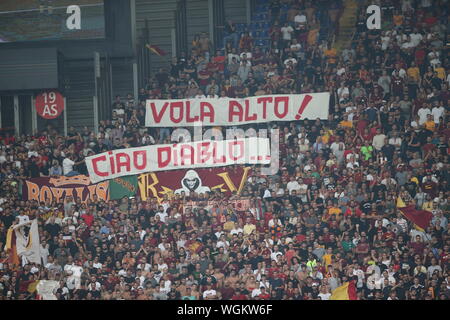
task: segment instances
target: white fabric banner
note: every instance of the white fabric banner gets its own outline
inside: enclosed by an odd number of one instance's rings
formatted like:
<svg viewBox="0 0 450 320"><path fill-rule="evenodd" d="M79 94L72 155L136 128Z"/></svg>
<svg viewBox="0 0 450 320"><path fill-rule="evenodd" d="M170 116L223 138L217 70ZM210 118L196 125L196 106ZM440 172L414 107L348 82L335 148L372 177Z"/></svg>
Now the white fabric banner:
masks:
<svg viewBox="0 0 450 320"><path fill-rule="evenodd" d="M268 138L251 137L232 140L207 140L194 142L174 144L156 145L115 150L99 154L86 158L86 163L90 179L93 184L103 180L116 178L122 176L151 172L193 168L212 167L218 167L239 164L270 164L271 159L270 154L270 144Z"/></svg>
<svg viewBox="0 0 450 320"><path fill-rule="evenodd" d="M17 254L22 260L24 264L28 263L32 263L41 264L40 246L40 242L38 228L37 219L14 226L13 228L15 232L16 240L16 246Z"/></svg>
<svg viewBox="0 0 450 320"><path fill-rule="evenodd" d="M201 122L205 126L224 126L241 125L251 123L261 123L273 121L289 121L309 119L314 120L318 118L324 120L328 119L329 100L330 96L329 92L318 93L256 96L244 98L212 98L190 99L160 100L146 100L146 114L145 125L148 127L184 127L196 125L196 122Z"/></svg>
<svg viewBox="0 0 450 320"><path fill-rule="evenodd" d="M54 280L40 280L37 286L36 287L37 293L41 296L42 300L57 300L57 298L54 294L54 290L58 288L59 286L59 282Z"/></svg>

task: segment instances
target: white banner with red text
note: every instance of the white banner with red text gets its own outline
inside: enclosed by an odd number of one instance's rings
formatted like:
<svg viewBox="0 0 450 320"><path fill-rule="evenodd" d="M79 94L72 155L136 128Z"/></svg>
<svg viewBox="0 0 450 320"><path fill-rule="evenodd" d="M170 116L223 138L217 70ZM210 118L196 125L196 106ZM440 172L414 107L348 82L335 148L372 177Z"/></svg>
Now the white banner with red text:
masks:
<svg viewBox="0 0 450 320"><path fill-rule="evenodd" d="M146 114L145 125L148 127L184 127L193 126L200 122L205 126L224 126L241 125L251 123L263 123L273 121L289 121L309 119L314 120L318 118L322 120L328 119L329 101L330 95L327 91L320 93L257 96L244 98L206 98L163 100L146 100Z"/></svg>
<svg viewBox="0 0 450 320"><path fill-rule="evenodd" d="M131 148L114 150L91 156L86 158L86 163L90 179L92 183L124 176L150 172L162 171L180 169L210 167L219 167L240 164L270 164L271 159L270 154L270 143L268 138L263 138L251 137L232 140L206 140L186 143L144 146L144 147Z"/></svg>

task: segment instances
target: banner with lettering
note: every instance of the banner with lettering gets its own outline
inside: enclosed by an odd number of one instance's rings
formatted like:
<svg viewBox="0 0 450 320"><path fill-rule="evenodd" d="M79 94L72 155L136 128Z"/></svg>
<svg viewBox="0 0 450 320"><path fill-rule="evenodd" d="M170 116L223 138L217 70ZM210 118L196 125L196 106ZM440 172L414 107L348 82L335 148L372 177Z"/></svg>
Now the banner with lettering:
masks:
<svg viewBox="0 0 450 320"><path fill-rule="evenodd" d="M251 137L231 140L208 140L175 144L153 145L134 148L120 149L106 152L92 156L86 158L86 164L89 174L90 180L95 183L101 181L118 177L143 173L180 169L199 168L220 167L238 164L270 164L271 159L270 154L270 144L268 138L264 138Z"/></svg>
<svg viewBox="0 0 450 320"><path fill-rule="evenodd" d="M328 119L328 115L330 94L327 92L318 93L258 96L243 98L203 98L183 99L161 100L146 100L146 114L145 125L148 127L184 127L197 125L201 122L203 126L224 126L241 125L251 123L263 123L273 121L289 121L309 119L314 120L318 118L324 120Z"/></svg>
<svg viewBox="0 0 450 320"><path fill-rule="evenodd" d="M129 176L116 178L109 181L109 196L110 200L120 199L124 197L131 197L136 195L137 191L137 175L132 175L134 176Z"/></svg>
<svg viewBox="0 0 450 320"><path fill-rule="evenodd" d="M155 172L138 175L138 186L141 199L145 201L149 198L155 198L160 202L166 197L171 198L175 195L191 195L191 191L199 194L207 192L214 192L216 189L228 195L235 193L240 194L251 171L250 167L240 167L228 167L191 170L178 170L167 172Z"/></svg>
<svg viewBox="0 0 450 320"><path fill-rule="evenodd" d="M22 187L22 200L35 200L39 202L45 202L48 200L51 202L55 201L58 203L62 203L67 196L71 196L75 199L80 198L83 203L85 203L90 199L91 201L96 198L106 201L108 200L108 189L109 181L93 184L88 176L82 175L77 176L69 177L62 176L54 177L43 177L26 180Z"/></svg>

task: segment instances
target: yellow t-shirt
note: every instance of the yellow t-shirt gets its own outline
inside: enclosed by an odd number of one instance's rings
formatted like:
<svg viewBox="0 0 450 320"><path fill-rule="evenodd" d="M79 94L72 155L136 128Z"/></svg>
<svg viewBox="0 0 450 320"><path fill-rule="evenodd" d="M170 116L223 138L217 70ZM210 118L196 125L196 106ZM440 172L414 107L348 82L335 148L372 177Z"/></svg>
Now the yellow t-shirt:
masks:
<svg viewBox="0 0 450 320"><path fill-rule="evenodd" d="M336 60L337 52L335 48L331 48L333 49L325 50L324 54L328 59L328 63L333 64L337 61Z"/></svg>
<svg viewBox="0 0 450 320"><path fill-rule="evenodd" d="M348 121L342 120L340 123L340 125L344 127L353 128L353 123L352 121Z"/></svg>
<svg viewBox="0 0 450 320"><path fill-rule="evenodd" d="M436 69L435 67L435 71L437 74L438 78L440 78L442 80L446 79L445 78L445 69L442 67L437 67Z"/></svg>
<svg viewBox="0 0 450 320"><path fill-rule="evenodd" d="M226 231L232 231L230 230L234 229L235 225L233 221L229 221L225 223L224 222L223 229Z"/></svg>
<svg viewBox="0 0 450 320"><path fill-rule="evenodd" d="M331 263L331 258L332 254L327 254L323 255L322 259L324 263L326 270L327 272L328 270L328 265L332 264Z"/></svg>
<svg viewBox="0 0 450 320"><path fill-rule="evenodd" d="M403 24L403 16L401 15L394 15L393 18L394 24L397 26L399 26Z"/></svg>
<svg viewBox="0 0 450 320"><path fill-rule="evenodd" d="M412 78L416 81L418 81L420 77L420 71L418 67L409 67L407 71L407 75Z"/></svg>
<svg viewBox="0 0 450 320"><path fill-rule="evenodd" d="M336 207L332 207L328 210L328 214L331 214L329 215L333 214L338 215L342 213L341 209L340 209Z"/></svg>
<svg viewBox="0 0 450 320"><path fill-rule="evenodd" d="M252 224L246 224L243 229L244 235L250 235L256 228L256 226Z"/></svg>
<svg viewBox="0 0 450 320"><path fill-rule="evenodd" d="M317 38L319 30L317 29L313 29L308 32L307 43L310 45L312 45L316 43L317 42Z"/></svg>
<svg viewBox="0 0 450 320"><path fill-rule="evenodd" d="M324 135L321 136L322 140L322 141L324 144L328 144L330 136L331 136L332 132L331 132L327 130L328 131L325 131Z"/></svg>
<svg viewBox="0 0 450 320"><path fill-rule="evenodd" d="M431 121L426 121L424 124L425 128L430 131L434 131L435 129L435 123L432 119Z"/></svg>

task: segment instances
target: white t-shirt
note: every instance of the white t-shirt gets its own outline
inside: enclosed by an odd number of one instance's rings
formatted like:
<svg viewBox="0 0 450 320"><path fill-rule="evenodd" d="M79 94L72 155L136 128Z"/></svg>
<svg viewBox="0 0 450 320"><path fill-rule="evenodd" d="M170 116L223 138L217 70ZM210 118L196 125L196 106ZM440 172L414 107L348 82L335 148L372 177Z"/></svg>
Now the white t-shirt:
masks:
<svg viewBox="0 0 450 320"><path fill-rule="evenodd" d="M434 68L439 64L441 63L440 59L436 57L434 59L430 60L430 63L433 68Z"/></svg>
<svg viewBox="0 0 450 320"><path fill-rule="evenodd" d="M348 87L339 87L337 90L337 95L338 93L339 100L343 98L344 94L350 95L348 94L350 94L349 89Z"/></svg>
<svg viewBox="0 0 450 320"><path fill-rule="evenodd" d="M36 157L40 156L39 155L37 151L28 151L28 158L31 158L32 156Z"/></svg>
<svg viewBox="0 0 450 320"><path fill-rule="evenodd" d="M251 60L252 58L252 53L250 52L242 52L240 55L240 59L243 59L244 57L244 53L246 56L247 60Z"/></svg>
<svg viewBox="0 0 450 320"><path fill-rule="evenodd" d="M303 14L300 14L296 15L294 19L295 23L304 23L302 24L306 23L307 19L305 15Z"/></svg>
<svg viewBox="0 0 450 320"><path fill-rule="evenodd" d="M118 109L113 109L113 113L115 111L117 115L118 116L120 117L124 115L125 114L125 110L122 108L116 108Z"/></svg>
<svg viewBox="0 0 450 320"><path fill-rule="evenodd" d="M401 46L402 49L408 49L412 48L416 46L412 41L408 42L404 42Z"/></svg>
<svg viewBox="0 0 450 320"><path fill-rule="evenodd" d="M101 284L100 283L96 281L95 284L91 283L89 283L88 287L88 291L100 291L101 287Z"/></svg>
<svg viewBox="0 0 450 320"><path fill-rule="evenodd" d="M401 67L399 71L398 69L398 73L399 77L404 78L405 78L406 74L406 71L402 68ZM392 76L394 76L395 70L392 72Z"/></svg>
<svg viewBox="0 0 450 320"><path fill-rule="evenodd" d="M345 67L341 67L343 68L338 69L336 73L339 77L340 76L346 72L346 71Z"/></svg>
<svg viewBox="0 0 450 320"><path fill-rule="evenodd" d="M283 36L283 40L291 40L292 38L292 36L291 35L294 30L291 26L286 26L288 27L282 27L281 30Z"/></svg>
<svg viewBox="0 0 450 320"><path fill-rule="evenodd" d="M389 139L389 144L393 145L397 148L400 148L402 141L403 140L399 137L395 138L393 137Z"/></svg>
<svg viewBox="0 0 450 320"><path fill-rule="evenodd" d="M384 141L386 137L384 134L378 134L373 137L372 145L376 150L380 151L383 146L384 146Z"/></svg>
<svg viewBox="0 0 450 320"><path fill-rule="evenodd" d="M74 266L73 265L71 269L73 273L74 278L75 277L81 277L82 271L83 273L83 268L81 266L75 265Z"/></svg>
<svg viewBox="0 0 450 320"><path fill-rule="evenodd" d="M168 265L165 263L161 264L158 264L158 269L159 271L163 271L164 269L168 269Z"/></svg>
<svg viewBox="0 0 450 320"><path fill-rule="evenodd" d="M236 234L237 236L239 233L243 233L243 229L241 228L235 228L231 230L230 233L232 235Z"/></svg>
<svg viewBox="0 0 450 320"><path fill-rule="evenodd" d="M320 300L329 300L331 296L331 293L325 293L327 294L321 293L317 295L322 299Z"/></svg>
<svg viewBox="0 0 450 320"><path fill-rule="evenodd" d="M63 161L63 174L65 175L72 171L73 171L73 167L75 163L75 162L68 158L65 158Z"/></svg>
<svg viewBox="0 0 450 320"><path fill-rule="evenodd" d="M392 39L388 36L383 36L385 37L381 37L382 47L382 49L383 51L387 49L390 41Z"/></svg>
<svg viewBox="0 0 450 320"><path fill-rule="evenodd" d="M240 59L239 55L231 53L229 53L228 56L228 63L229 65L232 61L233 56L235 59L236 57L236 61L239 62L240 60Z"/></svg>
<svg viewBox="0 0 450 320"><path fill-rule="evenodd" d="M93 263L93 267L97 269L101 269L102 268L102 264L99 262L95 263Z"/></svg>
<svg viewBox="0 0 450 320"><path fill-rule="evenodd" d="M419 33L412 33L410 34L411 40L412 44L413 42L414 47L418 45L423 38L423 36Z"/></svg>
<svg viewBox="0 0 450 320"><path fill-rule="evenodd" d="M64 271L70 271L72 272L72 276L77 278L81 277L82 271L83 273L83 269L82 267L75 264L66 264L64 267Z"/></svg>
<svg viewBox="0 0 450 320"><path fill-rule="evenodd" d="M252 295L251 293L252 298L259 296L261 294L261 290L258 288L256 288L252 290Z"/></svg>
<svg viewBox="0 0 450 320"><path fill-rule="evenodd" d="M427 121L427 116L428 114L432 114L432 111L429 110L429 108L420 108L418 111L419 121L419 125L421 125Z"/></svg>
<svg viewBox="0 0 450 320"><path fill-rule="evenodd" d="M334 155L339 149L339 145L342 144L343 146L342 150L345 150L345 144L341 142L337 143L339 142L333 142L330 147L330 148L332 151Z"/></svg>
<svg viewBox="0 0 450 320"><path fill-rule="evenodd" d="M293 50L297 52L297 51L301 49L301 44L297 43L298 44L293 44L290 46L291 50Z"/></svg>
<svg viewBox="0 0 450 320"><path fill-rule="evenodd" d="M275 261L278 261L278 255L282 255L282 253L280 252L272 252L271 255L271 259Z"/></svg>
<svg viewBox="0 0 450 320"><path fill-rule="evenodd" d="M434 117L434 121L437 125L439 122L439 118L444 116L445 110L445 108L441 106L437 107L433 107L431 113Z"/></svg>
<svg viewBox="0 0 450 320"><path fill-rule="evenodd" d="M291 181L287 183L287 188L289 192L290 193L291 193L293 189L294 190L299 191L300 189L300 184L295 180L296 181Z"/></svg>
<svg viewBox="0 0 450 320"><path fill-rule="evenodd" d="M224 241L221 240L217 242L216 247L217 248L223 247L224 248L224 252L227 252L227 249L225 248L229 247L229 242L225 240L225 241Z"/></svg>
<svg viewBox="0 0 450 320"><path fill-rule="evenodd" d="M209 296L216 296L217 294L216 290L212 289L210 290L206 290L203 294L203 298L205 299Z"/></svg>
<svg viewBox="0 0 450 320"><path fill-rule="evenodd" d="M165 223L166 221L166 217L168 216L167 213L163 212L157 212L155 215L155 216L159 216L161 221L161 222Z"/></svg>
<svg viewBox="0 0 450 320"><path fill-rule="evenodd" d="M290 62L288 61L292 62L293 65L297 64L297 60L294 58L289 58L285 60L284 63L286 65Z"/></svg>
<svg viewBox="0 0 450 320"><path fill-rule="evenodd" d="M357 111L357 107L355 106L349 106L348 108L347 106L345 112L348 113L348 119L349 121L353 121L354 115L355 117L355 112Z"/></svg>

